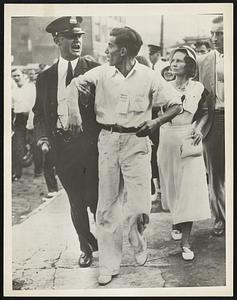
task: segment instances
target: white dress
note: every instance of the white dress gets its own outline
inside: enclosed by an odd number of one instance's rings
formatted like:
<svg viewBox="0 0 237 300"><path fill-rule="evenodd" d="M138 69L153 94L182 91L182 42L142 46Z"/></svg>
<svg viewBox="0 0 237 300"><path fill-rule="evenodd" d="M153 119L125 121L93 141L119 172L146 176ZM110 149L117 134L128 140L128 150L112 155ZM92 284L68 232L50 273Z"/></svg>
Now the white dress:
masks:
<svg viewBox="0 0 237 300"><path fill-rule="evenodd" d="M163 187L161 187L167 200L167 203L173 219L173 224L179 224L177 223L196 221L209 218L211 217L208 194L208 190L206 178L206 171L203 156L180 158L180 147L184 138L191 133L194 124L186 125L174 125L170 122L160 127L160 139L157 156L159 171L161 174ZM204 89L202 83L190 80L189 81L184 92L181 93L186 95L183 104L184 109L190 112L194 115L196 111Z"/></svg>

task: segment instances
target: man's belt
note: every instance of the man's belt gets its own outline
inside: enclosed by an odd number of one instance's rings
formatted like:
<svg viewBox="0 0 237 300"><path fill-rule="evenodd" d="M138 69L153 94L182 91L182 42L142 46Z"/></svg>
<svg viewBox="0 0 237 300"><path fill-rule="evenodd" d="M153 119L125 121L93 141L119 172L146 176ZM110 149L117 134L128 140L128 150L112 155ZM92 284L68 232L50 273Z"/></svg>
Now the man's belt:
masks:
<svg viewBox="0 0 237 300"><path fill-rule="evenodd" d="M100 124L101 129L103 129L111 132L126 133L136 133L138 130L138 128L134 127L124 127L116 124L110 125Z"/></svg>

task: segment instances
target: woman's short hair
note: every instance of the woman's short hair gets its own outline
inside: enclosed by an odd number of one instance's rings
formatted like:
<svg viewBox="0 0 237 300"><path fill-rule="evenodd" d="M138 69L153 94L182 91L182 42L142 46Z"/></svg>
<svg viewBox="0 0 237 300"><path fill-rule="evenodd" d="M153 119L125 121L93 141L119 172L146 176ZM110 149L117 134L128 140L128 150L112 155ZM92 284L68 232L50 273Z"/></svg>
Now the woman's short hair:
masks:
<svg viewBox="0 0 237 300"><path fill-rule="evenodd" d="M110 31L110 35L115 37L116 39L115 41L117 45L121 48L121 47L125 47L127 50L127 52L128 56L135 57L136 57L143 43L141 36L133 29L129 27L125 26L126 27L118 28L113 28L111 32Z"/></svg>

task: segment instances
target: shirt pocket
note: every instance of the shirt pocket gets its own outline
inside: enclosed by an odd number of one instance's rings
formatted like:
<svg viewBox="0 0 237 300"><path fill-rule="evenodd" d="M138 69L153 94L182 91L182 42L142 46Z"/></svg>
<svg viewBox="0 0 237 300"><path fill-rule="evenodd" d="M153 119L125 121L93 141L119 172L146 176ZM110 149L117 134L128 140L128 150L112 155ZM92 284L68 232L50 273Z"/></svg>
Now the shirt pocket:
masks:
<svg viewBox="0 0 237 300"><path fill-rule="evenodd" d="M143 95L135 95L133 99L131 99L130 106L130 111L133 112L142 112L146 111L147 108L149 103L148 104L148 99Z"/></svg>

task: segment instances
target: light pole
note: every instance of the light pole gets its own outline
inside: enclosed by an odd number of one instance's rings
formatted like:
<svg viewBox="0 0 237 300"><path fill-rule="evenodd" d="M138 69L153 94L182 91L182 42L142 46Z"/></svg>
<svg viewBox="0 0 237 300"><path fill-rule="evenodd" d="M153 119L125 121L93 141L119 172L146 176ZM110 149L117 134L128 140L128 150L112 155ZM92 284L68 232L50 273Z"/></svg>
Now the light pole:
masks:
<svg viewBox="0 0 237 300"><path fill-rule="evenodd" d="M161 23L160 36L160 40L161 54L163 57L164 53L164 41L163 43L164 37L163 38L164 30L164 17L165 16L161 15Z"/></svg>

